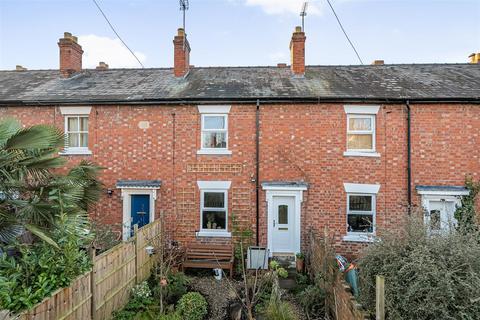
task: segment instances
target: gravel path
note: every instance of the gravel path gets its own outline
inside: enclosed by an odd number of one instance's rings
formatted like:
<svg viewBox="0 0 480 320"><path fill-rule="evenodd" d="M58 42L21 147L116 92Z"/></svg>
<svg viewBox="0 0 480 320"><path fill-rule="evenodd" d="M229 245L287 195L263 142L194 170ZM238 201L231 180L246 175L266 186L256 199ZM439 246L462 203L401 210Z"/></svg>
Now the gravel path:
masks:
<svg viewBox="0 0 480 320"><path fill-rule="evenodd" d="M213 276L201 277L193 276L191 279L190 286L192 290L200 292L206 299L209 305L209 320L222 320L227 319L227 310L229 303L237 297L235 290L238 290L240 283L234 280L227 280L223 279L219 281L215 280ZM229 281L235 288L234 290L231 285L229 285L227 281Z"/></svg>

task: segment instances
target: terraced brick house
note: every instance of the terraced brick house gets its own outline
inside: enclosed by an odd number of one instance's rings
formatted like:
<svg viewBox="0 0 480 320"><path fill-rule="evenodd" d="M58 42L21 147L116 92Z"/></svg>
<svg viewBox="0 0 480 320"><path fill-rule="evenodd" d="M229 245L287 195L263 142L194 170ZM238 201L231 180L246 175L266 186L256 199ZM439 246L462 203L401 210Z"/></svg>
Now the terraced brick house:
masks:
<svg viewBox="0 0 480 320"><path fill-rule="evenodd" d="M106 224L119 225L126 240L134 224L142 225L161 218L173 238L182 244L193 242L232 242L232 216L242 226L251 229L258 244L269 248L271 254L296 253L306 244L309 230L321 232L328 228L340 253L352 255L384 230L398 228L409 211L424 207L426 221L433 220L432 228L447 229L460 196L469 192L463 187L466 174L480 178L480 64L420 64L348 66L305 66L305 34L297 28L291 38L291 64L266 67L194 67L190 65L190 46L181 28L174 38L174 68L111 69L103 62L95 69L82 69L82 49L75 37L68 33L58 42L60 53L60 70L26 70L0 71L0 117L16 117L23 125L52 124L64 130L68 145L62 153L72 164L86 158L106 168L101 176L106 190L97 208L91 212L91 217Z"/></svg>

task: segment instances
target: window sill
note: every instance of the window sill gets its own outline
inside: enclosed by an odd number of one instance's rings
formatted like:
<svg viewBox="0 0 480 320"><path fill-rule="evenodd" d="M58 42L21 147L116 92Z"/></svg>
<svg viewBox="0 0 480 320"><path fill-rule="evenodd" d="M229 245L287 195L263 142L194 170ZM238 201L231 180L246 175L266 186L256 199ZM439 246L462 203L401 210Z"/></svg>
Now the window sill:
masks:
<svg viewBox="0 0 480 320"><path fill-rule="evenodd" d="M214 149L200 149L202 150L198 150L197 153L199 155L231 155L232 153L232 151L225 149L216 150Z"/></svg>
<svg viewBox="0 0 480 320"><path fill-rule="evenodd" d="M349 157L379 157L381 156L380 153L376 152L358 151L345 151L343 154L344 156Z"/></svg>
<svg viewBox="0 0 480 320"><path fill-rule="evenodd" d="M372 234L367 234L363 235L357 234L350 234L352 235L347 235L343 237L343 241L350 242L359 242L370 243L374 242L374 237L376 237Z"/></svg>
<svg viewBox="0 0 480 320"><path fill-rule="evenodd" d="M92 155L92 151L88 149L80 149L82 148L77 149L69 148L71 149L66 149L60 152L59 151L59 155L69 156L70 155Z"/></svg>
<svg viewBox="0 0 480 320"><path fill-rule="evenodd" d="M200 232L196 232L196 236L199 237L218 237L227 238L231 238L231 233L226 231L217 232L213 231L198 231Z"/></svg>

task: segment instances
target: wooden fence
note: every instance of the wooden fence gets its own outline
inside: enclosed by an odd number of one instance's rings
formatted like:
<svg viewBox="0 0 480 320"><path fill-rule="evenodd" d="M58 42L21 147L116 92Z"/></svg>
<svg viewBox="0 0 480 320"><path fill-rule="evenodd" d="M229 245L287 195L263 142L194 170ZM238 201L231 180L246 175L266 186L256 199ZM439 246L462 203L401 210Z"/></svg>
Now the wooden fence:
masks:
<svg viewBox="0 0 480 320"><path fill-rule="evenodd" d="M146 253L146 246L152 246L158 250L161 243L161 221L158 220L139 229L135 228L135 235L130 239L97 256L93 254L92 259L93 265L92 270L79 277L67 288L60 288L33 308L18 315L12 316L0 311L0 320L89 320L101 320L110 319L113 312L122 308L128 301L131 288L137 283L141 282L149 277L155 260L155 254L151 256Z"/></svg>

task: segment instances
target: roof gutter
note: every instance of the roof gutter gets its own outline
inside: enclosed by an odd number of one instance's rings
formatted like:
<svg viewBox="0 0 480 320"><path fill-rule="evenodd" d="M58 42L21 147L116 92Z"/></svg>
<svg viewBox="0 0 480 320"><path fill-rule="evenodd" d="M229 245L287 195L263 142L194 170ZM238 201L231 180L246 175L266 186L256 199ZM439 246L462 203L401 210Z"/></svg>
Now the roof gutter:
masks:
<svg viewBox="0 0 480 320"><path fill-rule="evenodd" d="M223 103L227 104L231 103L240 104L256 104L258 99L262 99L262 104L280 104L303 103L384 103L394 104L396 103L404 105L407 99L410 103L421 104L452 103L461 103L480 104L480 97L470 98L418 98L414 99L406 98L380 98L358 97L349 98L339 97L324 98L320 97L291 97L287 98L281 97L264 99L260 97L252 97L250 98L204 98L170 99L143 99L121 100L98 99L72 100L4 100L0 101L0 106L24 106L77 105L87 105L85 104L99 105L179 105Z"/></svg>

